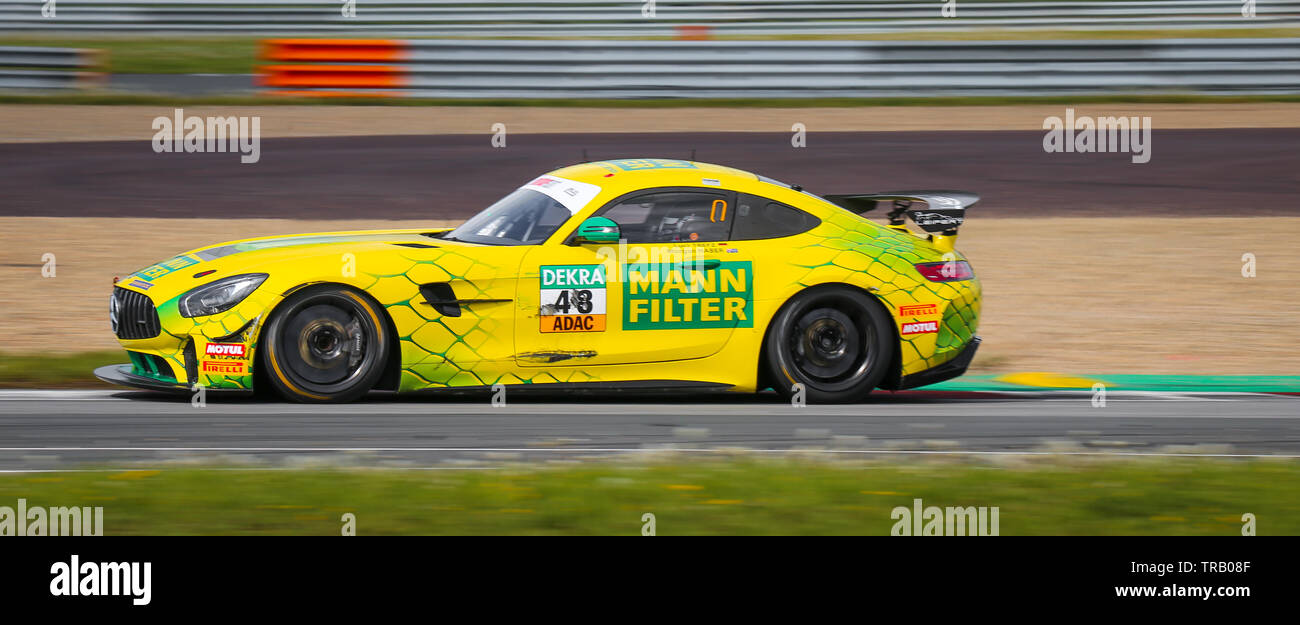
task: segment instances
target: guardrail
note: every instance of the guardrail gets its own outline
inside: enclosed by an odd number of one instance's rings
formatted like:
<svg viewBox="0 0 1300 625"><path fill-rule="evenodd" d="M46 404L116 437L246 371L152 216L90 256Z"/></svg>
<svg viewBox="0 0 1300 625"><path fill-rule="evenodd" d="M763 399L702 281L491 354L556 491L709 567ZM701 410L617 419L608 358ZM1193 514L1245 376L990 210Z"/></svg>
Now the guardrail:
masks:
<svg viewBox="0 0 1300 625"><path fill-rule="evenodd" d="M102 52L98 50L36 47L0 47L0 90L36 90L85 89L101 85L105 78L103 73L97 71L102 65Z"/></svg>
<svg viewBox="0 0 1300 625"><path fill-rule="evenodd" d="M727 41L329 40L292 39L264 41L263 58L272 63L259 68L259 85L276 95L373 95L437 98L764 98L1145 93L1300 93L1300 39L1192 39L1065 41L856 42L852 41Z"/></svg>
<svg viewBox="0 0 1300 625"><path fill-rule="evenodd" d="M683 29L697 37L702 27L717 35L843 35L906 31L993 28L1050 29L1098 28L1113 29L1230 28L1300 26L1300 0L1258 0L1253 17L1243 16L1243 0L1091 0L1027 2L956 1L954 17L947 17L941 0L859 0L654 0L489 0L481 3L450 0L297 0L124 0L55 0L52 15L42 0L0 1L0 31L115 31L255 34L260 35L367 33L394 36L449 36L642 37L673 36Z"/></svg>

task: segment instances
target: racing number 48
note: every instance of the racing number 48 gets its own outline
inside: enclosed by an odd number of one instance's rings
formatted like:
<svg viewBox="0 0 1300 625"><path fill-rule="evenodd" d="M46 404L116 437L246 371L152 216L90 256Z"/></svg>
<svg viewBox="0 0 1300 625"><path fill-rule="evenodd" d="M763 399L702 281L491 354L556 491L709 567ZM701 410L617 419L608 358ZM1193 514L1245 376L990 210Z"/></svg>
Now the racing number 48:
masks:
<svg viewBox="0 0 1300 625"><path fill-rule="evenodd" d="M568 314L571 307L576 307L578 314L590 314L593 308L592 301L592 291L589 289L575 289L562 291L558 297L554 305L555 309L562 314Z"/></svg>

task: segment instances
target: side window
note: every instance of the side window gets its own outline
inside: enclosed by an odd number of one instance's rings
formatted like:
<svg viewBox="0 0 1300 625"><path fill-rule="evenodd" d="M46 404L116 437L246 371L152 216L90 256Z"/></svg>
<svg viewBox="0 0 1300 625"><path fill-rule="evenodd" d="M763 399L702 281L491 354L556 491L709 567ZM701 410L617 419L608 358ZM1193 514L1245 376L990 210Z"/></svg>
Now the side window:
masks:
<svg viewBox="0 0 1300 625"><path fill-rule="evenodd" d="M730 194L688 191L664 191L646 194L626 199L602 211L600 215L616 222L629 243L649 244L679 242L708 242L728 240L735 213Z"/></svg>
<svg viewBox="0 0 1300 625"><path fill-rule="evenodd" d="M732 240L748 240L778 238L801 233L816 227L822 222L816 217L787 205L760 197L741 193L738 197Z"/></svg>

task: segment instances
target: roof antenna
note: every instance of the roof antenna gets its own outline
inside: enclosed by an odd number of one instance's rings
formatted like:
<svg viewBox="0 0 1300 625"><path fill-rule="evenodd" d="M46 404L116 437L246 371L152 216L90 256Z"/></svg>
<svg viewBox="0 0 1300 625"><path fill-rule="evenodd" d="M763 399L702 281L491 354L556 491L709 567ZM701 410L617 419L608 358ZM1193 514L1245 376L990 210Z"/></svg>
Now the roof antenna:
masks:
<svg viewBox="0 0 1300 625"><path fill-rule="evenodd" d="M696 159L696 149L692 148L690 157L689 161L695 161Z"/></svg>
<svg viewBox="0 0 1300 625"><path fill-rule="evenodd" d="M583 147L582 152L582 163L589 163L590 161L587 154L587 149Z"/></svg>

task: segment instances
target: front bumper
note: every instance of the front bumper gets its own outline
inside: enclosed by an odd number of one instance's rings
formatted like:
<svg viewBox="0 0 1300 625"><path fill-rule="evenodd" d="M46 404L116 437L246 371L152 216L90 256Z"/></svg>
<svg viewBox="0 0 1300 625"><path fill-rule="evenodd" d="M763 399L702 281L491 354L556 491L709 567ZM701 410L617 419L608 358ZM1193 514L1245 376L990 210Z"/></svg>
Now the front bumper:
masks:
<svg viewBox="0 0 1300 625"><path fill-rule="evenodd" d="M101 380L111 384L169 393L182 394L193 392L191 388L184 383L164 380L135 373L133 364L123 364L103 366L94 370L94 375ZM247 395L252 393L252 389L238 389L209 388L205 390L224 395Z"/></svg>
<svg viewBox="0 0 1300 625"><path fill-rule="evenodd" d="M890 390L904 390L933 384L958 377L964 374L969 366L981 342L981 338L975 335L963 350L950 360L936 367L901 377L896 388Z"/></svg>

